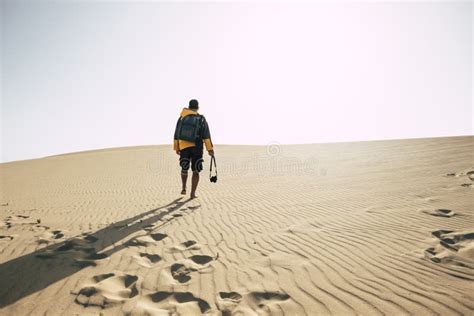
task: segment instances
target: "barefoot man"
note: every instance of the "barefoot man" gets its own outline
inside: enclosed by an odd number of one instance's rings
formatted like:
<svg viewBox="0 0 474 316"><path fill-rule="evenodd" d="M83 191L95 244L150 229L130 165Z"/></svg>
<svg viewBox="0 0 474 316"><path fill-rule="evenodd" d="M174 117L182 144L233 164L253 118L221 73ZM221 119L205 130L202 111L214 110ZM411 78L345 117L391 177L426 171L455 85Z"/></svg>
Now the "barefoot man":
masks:
<svg viewBox="0 0 474 316"><path fill-rule="evenodd" d="M214 156L213 146L210 135L209 127L204 116L198 113L199 105L197 100L193 99L189 101L189 107L183 109L177 123L174 135L174 149L180 157L182 188L181 194L185 195L189 168L191 165L192 174L190 199L196 198L196 191L199 180L199 173L203 168L203 142L210 156Z"/></svg>

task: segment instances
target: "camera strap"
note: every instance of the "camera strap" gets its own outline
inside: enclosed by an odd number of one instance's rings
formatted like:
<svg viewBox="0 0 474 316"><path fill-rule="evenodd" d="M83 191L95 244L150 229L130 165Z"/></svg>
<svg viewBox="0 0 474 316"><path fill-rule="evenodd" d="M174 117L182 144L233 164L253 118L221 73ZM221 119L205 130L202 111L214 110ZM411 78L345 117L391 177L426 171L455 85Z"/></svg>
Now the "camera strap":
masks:
<svg viewBox="0 0 474 316"><path fill-rule="evenodd" d="M214 163L215 171L215 176L217 176L217 168L215 156L213 156L215 155L211 156L210 165L210 178L212 175L212 166Z"/></svg>

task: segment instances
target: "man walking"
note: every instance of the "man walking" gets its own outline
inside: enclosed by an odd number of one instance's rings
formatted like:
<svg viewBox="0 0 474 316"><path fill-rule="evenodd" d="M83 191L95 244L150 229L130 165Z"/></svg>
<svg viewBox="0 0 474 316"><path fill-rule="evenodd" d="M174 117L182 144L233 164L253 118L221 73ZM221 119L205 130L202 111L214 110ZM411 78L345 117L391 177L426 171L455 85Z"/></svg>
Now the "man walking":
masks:
<svg viewBox="0 0 474 316"><path fill-rule="evenodd" d="M185 195L189 168L191 165L192 174L190 199L196 198L196 191L199 180L199 173L203 168L203 143L210 156L214 156L213 146L208 125L204 116L198 113L199 105L197 100L193 99L189 101L189 108L183 108L177 123L174 135L174 149L180 157L182 188L181 194Z"/></svg>

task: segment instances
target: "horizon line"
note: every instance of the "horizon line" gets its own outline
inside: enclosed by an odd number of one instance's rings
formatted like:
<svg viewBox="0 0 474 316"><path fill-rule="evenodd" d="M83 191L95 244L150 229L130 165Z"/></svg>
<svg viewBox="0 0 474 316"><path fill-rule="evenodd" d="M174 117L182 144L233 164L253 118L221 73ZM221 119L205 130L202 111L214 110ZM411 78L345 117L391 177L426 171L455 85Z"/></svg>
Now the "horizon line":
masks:
<svg viewBox="0 0 474 316"><path fill-rule="evenodd" d="M422 140L444 138L451 138L474 137L474 132L473 134L463 135L436 136L424 137L397 138L377 139L345 141L313 142L315 143L281 143L277 141L270 141L265 144L215 144L215 146L251 146L256 147L275 146L291 146L300 145L305 146L309 145L332 144L352 143L369 142L391 141L410 140ZM172 151L172 143L167 143L165 144L145 144L128 146L118 147L113 147L93 148L74 152L70 152L54 154L35 158L31 158L7 161L0 161L0 165L11 163L42 159L63 156L70 155L91 153L101 151L130 150L147 147L170 146Z"/></svg>

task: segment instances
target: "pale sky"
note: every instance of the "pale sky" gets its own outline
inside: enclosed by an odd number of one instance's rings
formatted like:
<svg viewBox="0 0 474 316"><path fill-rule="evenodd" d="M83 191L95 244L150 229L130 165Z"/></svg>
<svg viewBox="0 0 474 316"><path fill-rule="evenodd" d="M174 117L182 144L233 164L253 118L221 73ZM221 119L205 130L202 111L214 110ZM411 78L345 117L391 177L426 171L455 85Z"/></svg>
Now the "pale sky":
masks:
<svg viewBox="0 0 474 316"><path fill-rule="evenodd" d="M471 2L382 2L252 3L196 2L192 3L140 2L48 2L2 1L1 6L1 84L0 157L3 162L41 157L56 154L109 147L162 144L171 144L178 114L191 98L197 98L208 121L215 144L307 143L464 135L473 135L472 63L473 45L473 6Z"/></svg>

